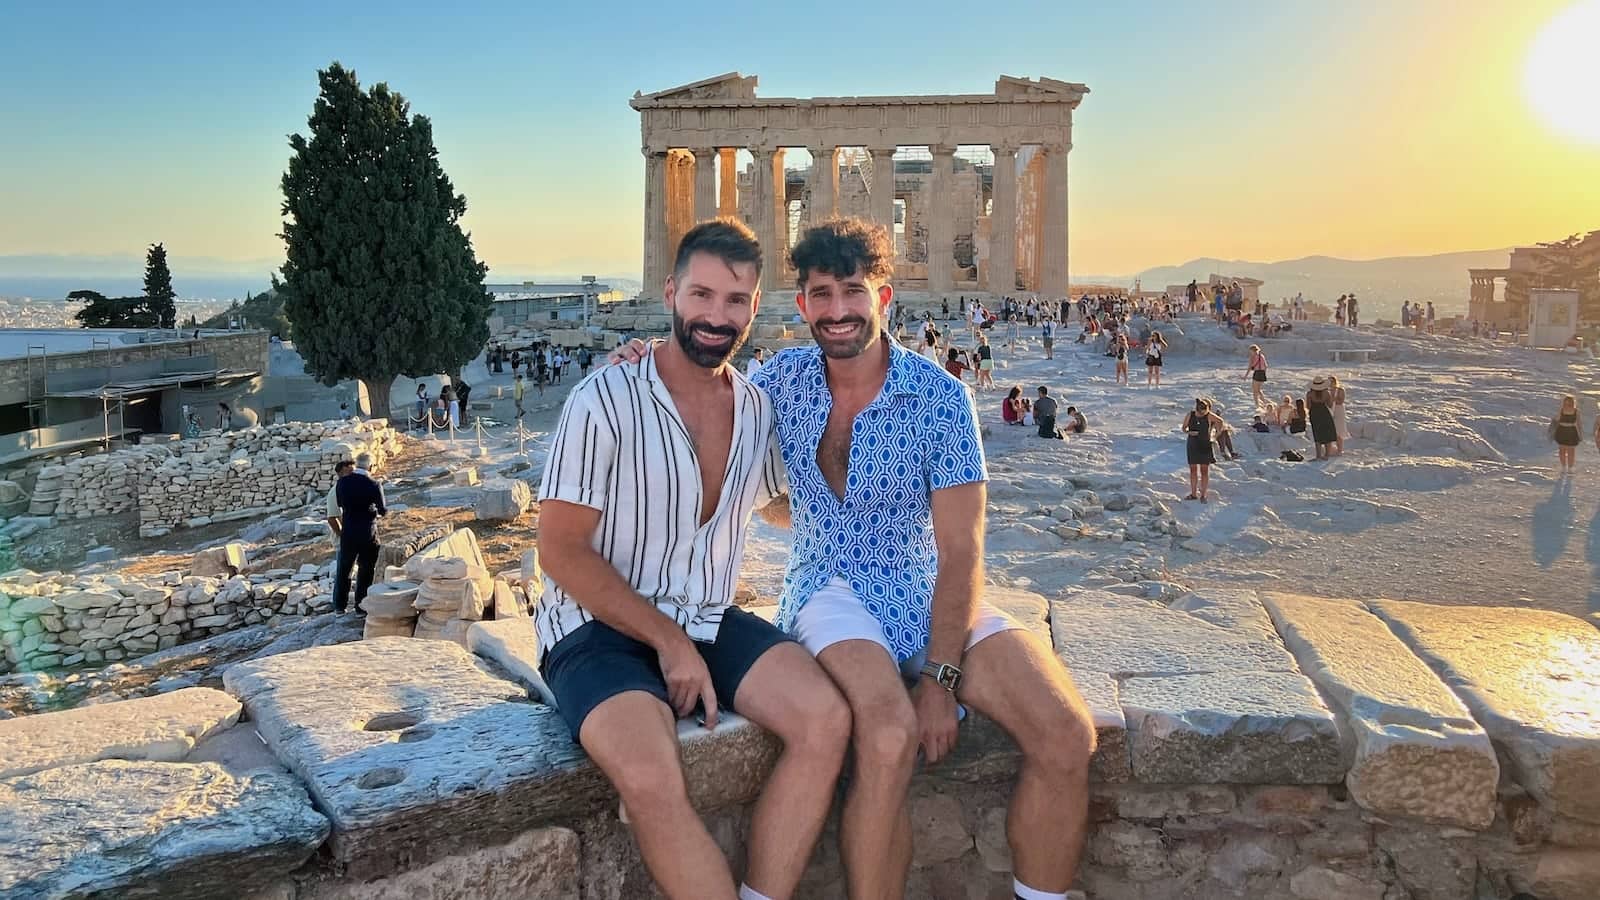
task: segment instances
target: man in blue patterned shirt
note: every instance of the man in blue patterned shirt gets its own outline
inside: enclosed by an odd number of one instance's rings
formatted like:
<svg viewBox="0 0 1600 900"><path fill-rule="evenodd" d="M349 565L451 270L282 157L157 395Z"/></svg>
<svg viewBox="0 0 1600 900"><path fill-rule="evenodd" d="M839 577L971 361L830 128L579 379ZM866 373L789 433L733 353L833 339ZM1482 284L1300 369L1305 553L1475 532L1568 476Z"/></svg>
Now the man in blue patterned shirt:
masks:
<svg viewBox="0 0 1600 900"><path fill-rule="evenodd" d="M883 316L891 301L892 245L883 227L848 218L810 228L790 253L800 281L797 304L818 346L781 351L752 379L773 397L780 448L789 474L794 547L780 604L779 622L815 654L851 705L856 768L842 813L841 848L852 899L903 897L912 851L907 795L919 744L929 764L947 755L957 738L958 700L991 718L1013 737L1025 758L1007 819L1017 897L1027 900L1063 899L1074 877L1087 819L1087 767L1096 740L1088 711L1049 644L982 601L982 544L987 472L973 401L964 387L935 364L886 338Z"/></svg>

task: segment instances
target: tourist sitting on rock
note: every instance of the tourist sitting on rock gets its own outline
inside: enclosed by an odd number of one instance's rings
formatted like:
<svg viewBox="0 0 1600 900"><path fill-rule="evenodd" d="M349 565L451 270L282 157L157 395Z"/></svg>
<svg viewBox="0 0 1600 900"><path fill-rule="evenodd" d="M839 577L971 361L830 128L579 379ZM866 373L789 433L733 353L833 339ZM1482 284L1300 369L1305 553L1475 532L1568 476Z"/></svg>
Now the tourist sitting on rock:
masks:
<svg viewBox="0 0 1600 900"><path fill-rule="evenodd" d="M1022 387L1013 385L1002 402L1002 419L1008 425L1024 425L1024 413L1028 408L1028 401L1022 397Z"/></svg>
<svg viewBox="0 0 1600 900"><path fill-rule="evenodd" d="M1037 427L1037 435L1042 438L1060 439L1064 436L1056 426L1057 411L1058 407L1055 399L1049 396L1048 388L1042 385L1037 388L1038 397L1034 400L1032 408L1035 423Z"/></svg>
<svg viewBox="0 0 1600 900"><path fill-rule="evenodd" d="M1252 431L1258 433L1270 433L1271 428L1261 414L1256 414L1251 426Z"/></svg>
<svg viewBox="0 0 1600 900"><path fill-rule="evenodd" d="M663 296L673 319L674 338L638 363L609 366L572 390L556 427L540 488L540 560L546 577L536 612L544 678L572 735L619 793L646 866L663 896L675 898L793 897L829 811L852 726L846 701L810 653L767 621L732 604L751 511L784 495L784 470L771 448L775 421L773 401L728 363L750 331L758 293L762 251L748 228L729 219L698 224L683 236ZM775 734L783 747L750 819L745 884L738 889L726 858L689 799L675 724L697 712L707 730L716 728L720 711L733 710ZM756 374L764 378L784 356L779 354ZM663 479L677 482L678 490L662 490ZM702 469L695 459L720 461Z"/></svg>
<svg viewBox="0 0 1600 900"><path fill-rule="evenodd" d="M1067 417L1065 426L1063 430L1068 433L1078 434L1082 434L1086 432L1086 417L1074 406L1068 406L1066 410Z"/></svg>
<svg viewBox="0 0 1600 900"><path fill-rule="evenodd" d="M1309 415L1305 400L1297 397L1294 401L1294 409L1288 421L1287 432L1293 434L1304 434L1307 429Z"/></svg>
<svg viewBox="0 0 1600 900"><path fill-rule="evenodd" d="M1233 441L1233 430L1230 424L1219 416L1217 420L1218 424L1214 433L1214 439L1218 447L1223 453L1225 457L1234 460L1240 459L1241 455L1236 451Z"/></svg>
<svg viewBox="0 0 1600 900"><path fill-rule="evenodd" d="M1294 403L1292 397L1288 394L1284 394L1280 402L1275 408L1267 407L1273 418L1273 424L1279 428L1280 432L1286 432L1290 422L1294 415Z"/></svg>

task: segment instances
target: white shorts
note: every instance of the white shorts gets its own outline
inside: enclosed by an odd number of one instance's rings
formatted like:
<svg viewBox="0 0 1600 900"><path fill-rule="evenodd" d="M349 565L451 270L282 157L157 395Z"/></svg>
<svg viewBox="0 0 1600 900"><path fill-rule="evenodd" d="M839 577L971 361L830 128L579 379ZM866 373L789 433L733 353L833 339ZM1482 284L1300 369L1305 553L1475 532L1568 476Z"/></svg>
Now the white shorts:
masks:
<svg viewBox="0 0 1600 900"><path fill-rule="evenodd" d="M848 583L835 576L808 600L796 615L791 628L792 634L814 657L831 645L849 640L868 640L878 644L893 658L894 654L878 620L865 608ZM979 642L1001 631L1024 628L1019 622L980 599L964 649L969 650ZM926 656L926 648L899 665L902 676L911 680L918 678Z"/></svg>

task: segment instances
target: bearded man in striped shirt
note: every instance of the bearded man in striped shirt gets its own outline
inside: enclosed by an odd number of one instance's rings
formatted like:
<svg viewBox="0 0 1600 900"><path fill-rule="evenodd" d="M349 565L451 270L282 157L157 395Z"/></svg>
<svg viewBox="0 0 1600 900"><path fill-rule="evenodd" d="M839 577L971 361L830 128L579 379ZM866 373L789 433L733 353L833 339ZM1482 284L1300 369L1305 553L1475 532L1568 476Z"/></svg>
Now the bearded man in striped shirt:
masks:
<svg viewBox="0 0 1600 900"><path fill-rule="evenodd" d="M748 228L733 220L718 220L693 227L682 239L664 291L675 338L639 363L603 367L573 388L555 433L541 486L540 556L546 580L536 613L542 672L572 733L621 794L647 867L668 898L788 899L798 884L828 812L851 728L846 701L807 651L771 624L732 605L748 522L754 509L786 495L787 484L775 439L772 400L728 362L748 334L760 299L761 248ZM715 727L719 708L730 708L778 735L784 748L752 813L746 879L736 892L730 867L690 803L680 761L675 718L691 715L699 706L707 729Z"/></svg>

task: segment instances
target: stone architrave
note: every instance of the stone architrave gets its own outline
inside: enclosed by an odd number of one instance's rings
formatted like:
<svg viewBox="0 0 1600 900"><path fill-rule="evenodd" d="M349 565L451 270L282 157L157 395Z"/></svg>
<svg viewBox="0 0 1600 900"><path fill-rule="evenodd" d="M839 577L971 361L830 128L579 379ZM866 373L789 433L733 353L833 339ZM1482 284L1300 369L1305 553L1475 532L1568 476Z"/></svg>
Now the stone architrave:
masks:
<svg viewBox="0 0 1600 900"><path fill-rule="evenodd" d="M1402 816L1482 831L1494 821L1500 769L1490 739L1458 698L1361 602L1268 592L1262 598L1279 631L1304 670L1344 716L1356 740L1355 758L1347 780L1352 798L1364 808L1383 816Z"/></svg>
<svg viewBox="0 0 1600 900"><path fill-rule="evenodd" d="M1461 607L1383 600L1368 605L1459 696L1507 760L1512 778L1553 813L1590 823L1600 823L1600 634L1580 619L1553 612L1520 608Z"/></svg>
<svg viewBox="0 0 1600 900"><path fill-rule="evenodd" d="M1056 183L1046 203L1017 207L1019 234L1035 236L1051 262L1050 285L1066 295L1066 149L1071 147L1072 114L1089 91L1085 85L1046 78L1026 79L1001 75L990 94L797 98L756 98L757 79L734 72L650 94L636 93L629 105L639 113L647 169L645 258L652 258L652 247L672 246L698 212L732 209L727 184L697 196L692 149L749 147L756 158L752 221L770 261L763 287L771 290L787 281L781 261L787 249L787 191L781 168L781 148L805 146L835 163L812 166L808 225L839 212L837 147L874 147L874 170L889 187L890 196L873 198L870 217L892 228L892 165L884 165L881 149L895 146L1046 145L1063 148L1050 173ZM928 225L930 254L937 262L929 270L926 288L949 291L953 283L954 247L958 210L964 222L972 204L951 202L948 166L942 194L934 193L934 207L913 212ZM665 159L660 216L651 207L657 155ZM1042 280L1031 246L1025 264L1017 262L1026 279ZM643 295L655 299L662 288L658 280L647 277ZM1041 290L1040 283L1028 283L1028 290ZM1033 221L1049 213L1048 224ZM724 170L731 168L723 148ZM916 278L901 278L913 288Z"/></svg>

